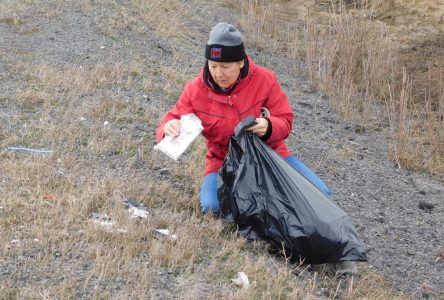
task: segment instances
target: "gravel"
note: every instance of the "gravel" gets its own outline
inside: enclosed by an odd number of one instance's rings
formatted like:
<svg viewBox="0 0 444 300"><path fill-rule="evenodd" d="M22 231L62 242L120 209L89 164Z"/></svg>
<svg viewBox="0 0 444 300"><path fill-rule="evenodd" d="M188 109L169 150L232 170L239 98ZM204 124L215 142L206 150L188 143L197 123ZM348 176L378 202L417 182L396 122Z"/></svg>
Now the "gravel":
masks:
<svg viewBox="0 0 444 300"><path fill-rule="evenodd" d="M335 201L349 214L367 248L369 266L382 274L397 289L407 294L422 295L418 292L423 286L444 293L444 261L438 259L438 252L444 248L444 189L442 181L428 174L401 169L387 157L389 131L385 125L372 129L368 129L348 123L331 110L328 97L310 89L306 80L294 74L292 61L288 58L251 49L247 50L255 61L266 62L266 67L275 71L290 99L295 112L294 130L288 141L289 148L324 180L333 192ZM6 94L14 88L16 78L8 78L8 71L3 63L14 58L14 53L20 50L32 53L36 60L53 65L74 64L89 64L106 61L113 57L124 57L129 54L169 63L178 68L188 67L196 74L203 60L201 56L206 37L211 25L223 19L235 23L235 14L223 8L215 8L210 4L196 3L187 0L187 7L197 13L202 10L206 13L188 21L194 29L190 39L180 50L173 40L161 39L152 29L142 33L120 29L115 31L117 36L124 37L124 42L114 40L100 30L97 21L100 16L98 12L91 12L86 15L79 10L69 8L61 9L60 17L47 19L34 14L25 17L26 26L39 28L37 33L26 35L18 33L5 23L0 23L0 49L4 54L0 61L0 74L4 79L1 85ZM145 106L158 105L161 96L144 92ZM11 267L0 266L0 278L11 272ZM142 97L141 91L125 91L127 97ZM173 57L178 52L189 59L177 62ZM161 175L169 174L170 168L153 170ZM161 275L173 278L172 272L163 270ZM0 120L5 125L5 116L1 113ZM140 123L138 128L147 129L146 125ZM55 259L61 259L55 252ZM116 285L123 284L116 279Z"/></svg>

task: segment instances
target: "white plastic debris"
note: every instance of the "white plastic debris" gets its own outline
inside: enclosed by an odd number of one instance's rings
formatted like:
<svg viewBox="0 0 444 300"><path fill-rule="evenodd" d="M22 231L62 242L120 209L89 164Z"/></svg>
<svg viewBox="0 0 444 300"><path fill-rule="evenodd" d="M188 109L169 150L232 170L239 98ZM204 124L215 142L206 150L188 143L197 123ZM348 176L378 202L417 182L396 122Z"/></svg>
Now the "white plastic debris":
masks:
<svg viewBox="0 0 444 300"><path fill-rule="evenodd" d="M36 149L24 147L7 147L6 149L10 151L17 152L26 152L43 153L50 153L54 152L52 150L44 149Z"/></svg>
<svg viewBox="0 0 444 300"><path fill-rule="evenodd" d="M84 117L80 117L79 120L82 121L86 121L86 118Z"/></svg>
<svg viewBox="0 0 444 300"><path fill-rule="evenodd" d="M100 46L100 50L101 48L102 50L106 48L106 46Z"/></svg>
<svg viewBox="0 0 444 300"><path fill-rule="evenodd" d="M148 211L142 207L135 207L131 206L128 209L129 214L130 212L130 219L136 218L140 218L147 219L148 215Z"/></svg>
<svg viewBox="0 0 444 300"><path fill-rule="evenodd" d="M170 230L168 229L156 229L152 232L156 235L162 237L170 236L171 240L175 241L176 239L177 241L177 235L175 234L171 234Z"/></svg>
<svg viewBox="0 0 444 300"><path fill-rule="evenodd" d="M18 239L13 239L15 240L11 240L10 243L13 244L17 244L21 241Z"/></svg>
<svg viewBox="0 0 444 300"><path fill-rule="evenodd" d="M113 193L116 200L119 201L119 199L118 195L124 200L124 204L130 214L130 219L136 218L140 218L147 219L148 217L148 209L144 204L140 203L127 199L125 195L119 190L115 190Z"/></svg>
<svg viewBox="0 0 444 300"><path fill-rule="evenodd" d="M111 229L114 224L114 222L112 222L110 217L105 213L103 214L97 213L93 213L92 218L94 224L97 224L104 227L107 230L111 230Z"/></svg>
<svg viewBox="0 0 444 300"><path fill-rule="evenodd" d="M180 157L199 134L200 134L203 129L201 121L195 114L191 113L186 115L181 116L180 121L180 135L176 137L165 136L163 140L154 147L154 149L159 150L166 154L171 158L177 161Z"/></svg>
<svg viewBox="0 0 444 300"><path fill-rule="evenodd" d="M109 125L111 123L108 121L106 121L102 124L105 126Z"/></svg>
<svg viewBox="0 0 444 300"><path fill-rule="evenodd" d="M92 222L97 225L101 227L108 232L128 233L127 232L127 230L122 228L115 228L116 226L115 222L111 221L111 219L106 213L100 214L102 213L93 213L92 216Z"/></svg>
<svg viewBox="0 0 444 300"><path fill-rule="evenodd" d="M147 99L149 97L145 94L144 93L143 98Z"/></svg>
<svg viewBox="0 0 444 300"><path fill-rule="evenodd" d="M238 272L236 278L231 279L231 281L240 287L244 289L248 289L250 285L248 277L244 272Z"/></svg>

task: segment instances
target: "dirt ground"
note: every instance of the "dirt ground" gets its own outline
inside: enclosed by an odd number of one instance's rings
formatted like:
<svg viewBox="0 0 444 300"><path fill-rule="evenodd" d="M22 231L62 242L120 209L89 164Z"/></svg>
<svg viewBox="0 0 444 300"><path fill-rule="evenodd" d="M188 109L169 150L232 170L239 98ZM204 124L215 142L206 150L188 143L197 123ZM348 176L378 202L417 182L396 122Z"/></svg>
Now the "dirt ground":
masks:
<svg viewBox="0 0 444 300"><path fill-rule="evenodd" d="M388 129L385 125L370 130L348 124L330 110L328 97L310 90L305 79L296 75L289 59L254 49L247 47L248 54L260 64L275 71L295 110L294 130L287 142L290 149L322 178L333 191L335 201L348 213L366 246L369 263L362 267L382 273L388 282L405 295L419 298L423 295L444 294L444 189L443 182L428 174L403 170L387 159ZM149 75L139 73L141 80L148 78L153 84L174 85L173 91L180 90L181 82L170 82L166 71L174 72L175 68L185 70L188 75L197 74L203 61L202 54L208 32L212 25L221 20L236 23L236 12L197 1L184 1L189 16L201 16L185 20L185 25L193 29L189 35L169 38L160 36L153 27L139 30L118 23L113 27L104 27L106 17L102 11L84 10L81 6L57 4L57 13L52 16L51 1L44 1L49 5L45 13L32 11L22 15L16 24L13 16L0 14L0 152L13 145L8 137L23 129L23 120L14 116L23 114L34 120L34 126L38 126L38 120L47 117L23 105L17 105L9 101L19 93L20 84L28 80L27 75L12 71L16 66L26 62L59 67L68 64L82 67L97 63L112 64L114 60L126 64L133 63L128 58L142 58ZM155 90L120 90L108 85L86 95L84 101L90 101L101 93L109 93L128 101L139 101L141 109L149 110L153 107L168 107L174 103L177 92L168 93ZM17 287L25 287L41 281L43 277L50 281L51 269L59 267L57 263L49 264L47 270L40 270L40 276L25 273L26 265L33 260L25 253L21 256L7 257L3 254L0 260L0 281L9 280L19 268L23 275L13 278ZM150 147L145 151L153 151L155 120L148 120L144 123L121 119L120 130L134 139L145 138ZM171 189L187 193L188 178L182 180L159 171L161 163L143 164L138 171L156 175L158 180L171 181ZM172 270L158 275L166 281L156 289L168 289L170 293L151 294L155 298L180 298L180 289L168 286L168 278L173 277ZM115 168L126 166L125 158L117 156L110 160L102 160L94 166L96 173L106 174L111 163ZM1 175L0 190L5 195L9 193L6 175ZM53 144L47 139L41 143L62 152L64 147ZM2 210L8 207L8 199L1 199L0 219L3 215ZM163 72L156 72L156 62L163 65ZM125 283L116 279L111 290ZM171 284L178 286L183 279L175 278ZM73 119L80 117L73 106ZM88 297L87 293L74 295L79 298ZM397 24L399 16L392 16L393 23ZM7 242L1 241L2 248L7 248ZM434 10L433 17L442 17ZM79 271L80 278L86 274ZM429 294L424 289L433 290Z"/></svg>

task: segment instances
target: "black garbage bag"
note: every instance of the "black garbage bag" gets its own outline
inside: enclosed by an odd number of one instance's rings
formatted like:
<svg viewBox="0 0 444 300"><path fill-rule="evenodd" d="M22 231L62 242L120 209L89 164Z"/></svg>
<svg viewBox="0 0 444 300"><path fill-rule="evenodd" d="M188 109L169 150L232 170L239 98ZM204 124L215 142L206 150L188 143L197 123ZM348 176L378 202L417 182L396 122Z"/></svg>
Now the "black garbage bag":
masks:
<svg viewBox="0 0 444 300"><path fill-rule="evenodd" d="M345 212L312 183L285 161L282 157L269 147L256 135L243 130L254 122L255 118L251 116L244 120L237 126L235 136L231 138L229 150L219 174L218 181L218 196L220 203L222 217L228 222L233 222L237 224L239 234L249 239L256 239L260 238L270 242L275 249L282 249L295 260L302 260L306 263L317 264L341 261L366 261L365 251L356 231Z"/></svg>

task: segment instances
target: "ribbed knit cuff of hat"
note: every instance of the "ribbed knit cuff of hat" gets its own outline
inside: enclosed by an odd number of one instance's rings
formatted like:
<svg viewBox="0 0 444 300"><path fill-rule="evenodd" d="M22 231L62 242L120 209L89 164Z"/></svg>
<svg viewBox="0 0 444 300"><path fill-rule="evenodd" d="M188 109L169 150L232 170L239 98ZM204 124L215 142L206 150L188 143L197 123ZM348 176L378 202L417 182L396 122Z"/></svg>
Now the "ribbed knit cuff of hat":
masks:
<svg viewBox="0 0 444 300"><path fill-rule="evenodd" d="M222 62L234 62L243 60L246 56L243 42L239 45L233 46L227 46L219 44L206 45L205 56L208 60Z"/></svg>

